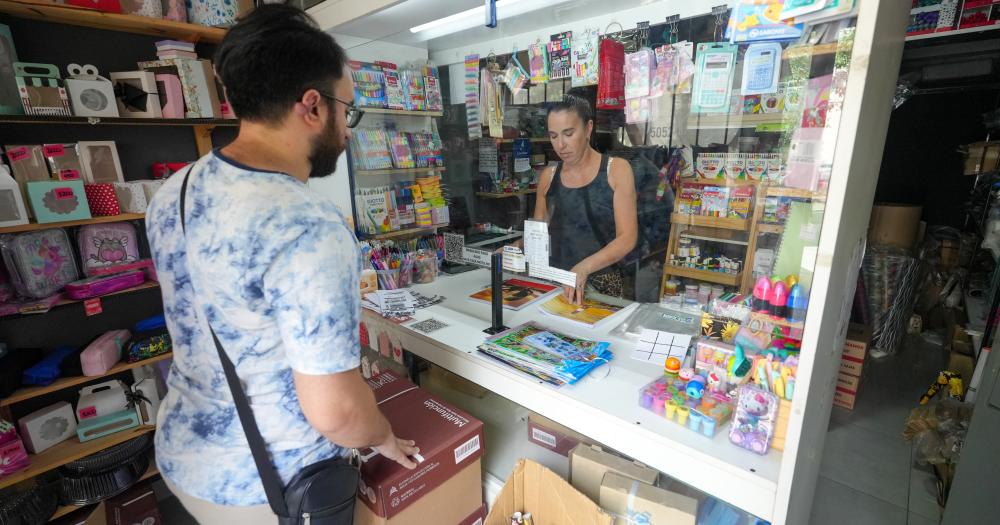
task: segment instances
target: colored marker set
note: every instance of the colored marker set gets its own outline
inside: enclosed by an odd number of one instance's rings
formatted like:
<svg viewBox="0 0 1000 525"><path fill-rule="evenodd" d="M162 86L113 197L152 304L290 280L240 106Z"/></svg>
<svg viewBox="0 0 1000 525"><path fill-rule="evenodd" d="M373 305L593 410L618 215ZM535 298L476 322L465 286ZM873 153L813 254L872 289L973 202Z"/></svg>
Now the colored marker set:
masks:
<svg viewBox="0 0 1000 525"><path fill-rule="evenodd" d="M777 279L773 280L769 277L763 276L758 279L753 290L752 311L759 313L765 313L777 318L786 318L792 321L803 321L808 305L808 292L798 282L796 276L788 276L785 280Z"/></svg>

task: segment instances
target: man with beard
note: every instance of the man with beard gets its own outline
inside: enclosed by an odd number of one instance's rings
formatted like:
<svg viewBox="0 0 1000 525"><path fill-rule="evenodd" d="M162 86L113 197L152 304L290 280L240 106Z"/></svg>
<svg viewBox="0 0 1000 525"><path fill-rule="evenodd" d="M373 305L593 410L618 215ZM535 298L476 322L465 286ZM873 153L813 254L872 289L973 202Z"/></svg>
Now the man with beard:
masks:
<svg viewBox="0 0 1000 525"><path fill-rule="evenodd" d="M411 469L415 443L397 438L375 403L373 394L359 373L359 255L354 236L336 205L307 187L307 178L331 175L362 112L353 105L354 93L344 50L303 12L287 6L262 5L235 25L219 45L214 63L242 128L234 142L207 155L169 179L152 200L147 215L147 231L162 290L165 316L173 342L174 359L168 379L169 391L160 408L155 458L166 483L199 523L273 524L277 521L269 506L210 331L214 330L243 387L274 467L285 484L305 466L344 454L351 448L369 447Z"/></svg>

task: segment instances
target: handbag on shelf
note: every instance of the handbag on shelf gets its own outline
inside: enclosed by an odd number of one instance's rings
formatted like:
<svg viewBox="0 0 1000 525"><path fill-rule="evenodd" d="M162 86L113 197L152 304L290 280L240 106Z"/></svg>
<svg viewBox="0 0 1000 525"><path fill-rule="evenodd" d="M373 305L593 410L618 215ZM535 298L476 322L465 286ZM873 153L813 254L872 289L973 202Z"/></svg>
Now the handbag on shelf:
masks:
<svg viewBox="0 0 1000 525"><path fill-rule="evenodd" d="M353 523L355 502L360 479L360 472L357 466L347 459L342 457L328 459L306 466L283 487L275 467L271 462L263 439L233 363L226 354L214 330L209 326L236 408L240 421L245 433L270 506L278 518L279 525L349 525ZM180 194L180 217L183 234L186 234L185 199L191 168L185 173Z"/></svg>

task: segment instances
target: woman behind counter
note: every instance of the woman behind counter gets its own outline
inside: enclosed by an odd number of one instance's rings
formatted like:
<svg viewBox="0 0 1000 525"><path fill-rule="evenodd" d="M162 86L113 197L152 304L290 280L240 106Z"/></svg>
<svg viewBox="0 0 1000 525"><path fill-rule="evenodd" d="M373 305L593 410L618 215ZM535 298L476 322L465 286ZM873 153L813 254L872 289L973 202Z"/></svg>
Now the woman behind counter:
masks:
<svg viewBox="0 0 1000 525"><path fill-rule="evenodd" d="M581 304L587 287L606 295L622 297L624 293L623 271L618 263L635 247L638 234L635 185L632 168L626 160L604 156L591 146L591 137L594 131L594 117L588 100L568 93L561 101L550 106L547 117L549 137L561 161L557 166L548 168L541 174L533 218L547 222L550 236L550 266L574 272L577 276L575 287L564 287L564 296L569 301Z"/></svg>

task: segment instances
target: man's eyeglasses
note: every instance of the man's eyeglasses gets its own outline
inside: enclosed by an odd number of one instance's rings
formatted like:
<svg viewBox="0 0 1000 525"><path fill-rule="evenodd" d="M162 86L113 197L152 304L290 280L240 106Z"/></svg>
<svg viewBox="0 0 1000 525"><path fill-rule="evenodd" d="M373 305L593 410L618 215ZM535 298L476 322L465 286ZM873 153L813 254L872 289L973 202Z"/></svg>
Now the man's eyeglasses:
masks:
<svg viewBox="0 0 1000 525"><path fill-rule="evenodd" d="M348 102L340 99L328 93L318 90L316 91L323 97L327 99L342 103L347 107L346 116L347 128L354 128L359 124L365 112L359 108L352 102Z"/></svg>

